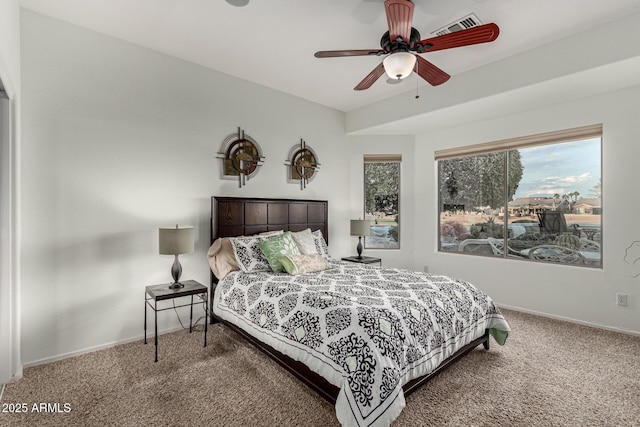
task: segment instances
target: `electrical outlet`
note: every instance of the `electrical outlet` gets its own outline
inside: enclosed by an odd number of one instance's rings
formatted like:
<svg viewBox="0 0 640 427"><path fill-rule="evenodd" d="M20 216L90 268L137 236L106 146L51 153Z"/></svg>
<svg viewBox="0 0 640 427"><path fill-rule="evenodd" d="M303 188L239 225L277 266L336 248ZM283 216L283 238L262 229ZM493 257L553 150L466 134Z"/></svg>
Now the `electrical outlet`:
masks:
<svg viewBox="0 0 640 427"><path fill-rule="evenodd" d="M623 306L627 306L627 294L617 293L616 296L616 305Z"/></svg>

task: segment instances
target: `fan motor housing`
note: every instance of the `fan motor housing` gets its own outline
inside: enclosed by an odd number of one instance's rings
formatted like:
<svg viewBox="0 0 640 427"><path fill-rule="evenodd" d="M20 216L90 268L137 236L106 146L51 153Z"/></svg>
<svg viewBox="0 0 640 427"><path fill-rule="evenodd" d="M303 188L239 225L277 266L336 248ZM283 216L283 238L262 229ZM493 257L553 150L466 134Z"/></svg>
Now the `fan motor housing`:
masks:
<svg viewBox="0 0 640 427"><path fill-rule="evenodd" d="M408 43L400 37L393 41L390 40L389 31L385 32L382 37L380 41L380 45L382 49L389 53L403 52L407 52L411 50L415 50L414 47L415 43L420 40L420 35L419 31L412 27L411 32L410 39Z"/></svg>

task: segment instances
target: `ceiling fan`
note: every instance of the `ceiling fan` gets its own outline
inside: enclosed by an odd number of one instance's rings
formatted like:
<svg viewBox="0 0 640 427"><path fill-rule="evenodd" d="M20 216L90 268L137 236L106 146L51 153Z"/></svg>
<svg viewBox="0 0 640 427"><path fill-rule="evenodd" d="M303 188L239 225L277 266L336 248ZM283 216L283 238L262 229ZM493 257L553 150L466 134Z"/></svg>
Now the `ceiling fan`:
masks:
<svg viewBox="0 0 640 427"><path fill-rule="evenodd" d="M375 68L357 86L353 90L364 90L369 88L386 72L390 78L400 80L408 76L414 71L422 78L434 86L442 84L451 76L418 54L494 41L499 36L499 27L493 23L478 26L426 39L420 41L420 34L412 25L414 6L413 2L409 0L386 0L384 3L389 31L385 32L380 41L381 49L317 51L314 56L318 58L358 56L366 56L373 55L378 56L387 55L382 62Z"/></svg>

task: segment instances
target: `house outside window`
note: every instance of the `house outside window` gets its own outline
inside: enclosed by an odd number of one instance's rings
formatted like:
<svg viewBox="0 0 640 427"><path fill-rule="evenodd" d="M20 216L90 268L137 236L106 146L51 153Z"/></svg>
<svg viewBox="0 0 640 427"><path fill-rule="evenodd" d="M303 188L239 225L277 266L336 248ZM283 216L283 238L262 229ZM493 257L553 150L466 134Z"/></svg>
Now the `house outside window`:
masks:
<svg viewBox="0 0 640 427"><path fill-rule="evenodd" d="M596 125L435 152L438 170L439 218L439 251L467 255L474 255L602 268L602 196L601 167L602 125Z"/></svg>
<svg viewBox="0 0 640 427"><path fill-rule="evenodd" d="M401 155L364 155L364 219L371 221L370 236L365 237L363 246L367 249L400 249L400 185Z"/></svg>

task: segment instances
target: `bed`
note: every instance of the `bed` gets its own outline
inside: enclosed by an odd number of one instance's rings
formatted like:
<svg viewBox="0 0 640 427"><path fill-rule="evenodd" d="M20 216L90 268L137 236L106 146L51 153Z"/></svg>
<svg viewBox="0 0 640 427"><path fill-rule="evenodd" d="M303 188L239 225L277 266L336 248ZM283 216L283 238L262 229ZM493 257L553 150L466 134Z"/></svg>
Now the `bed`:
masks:
<svg viewBox="0 0 640 427"><path fill-rule="evenodd" d="M258 348L326 399L336 405L336 414L342 425L373 426L391 424L405 405L405 397L454 362L481 344L488 350L491 335L502 345L510 331L508 325L490 298L468 283L448 277L390 268L383 268L329 259L330 269L299 275L259 270L225 272L223 280L211 273L211 322L222 322ZM211 198L211 246L222 238L288 232L299 233L313 231L315 236L321 235L328 245L328 201L313 200L220 197ZM242 239L233 239L235 244Z"/></svg>

